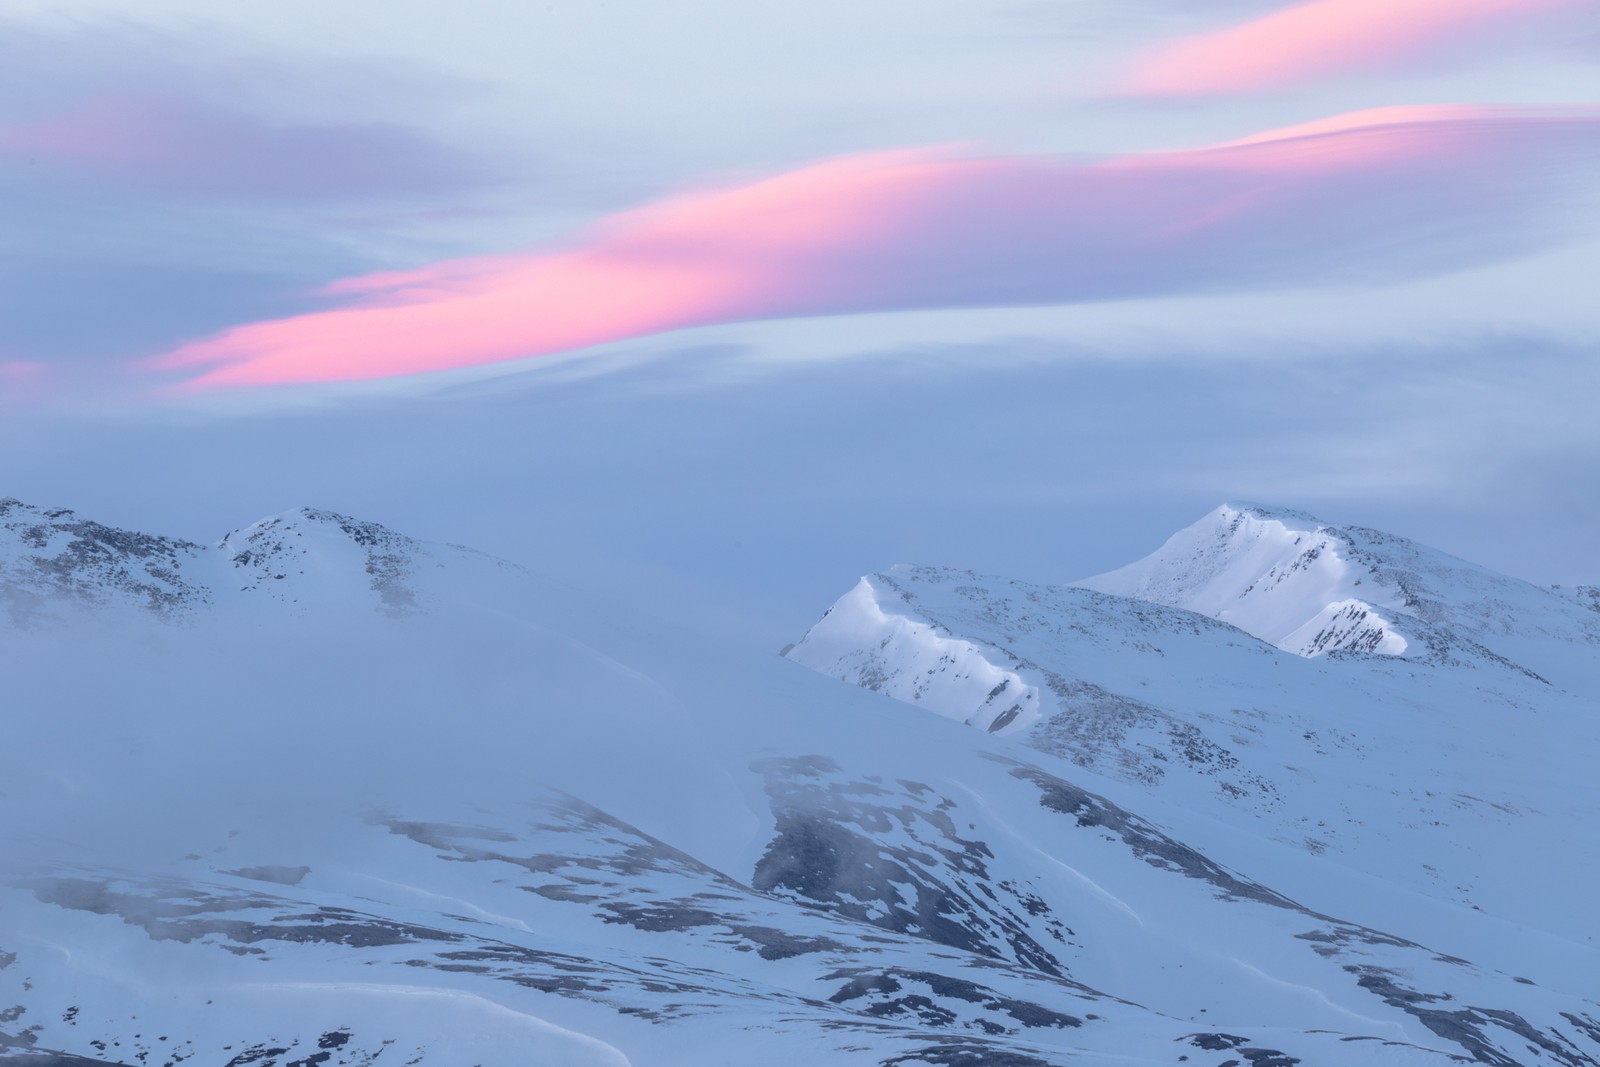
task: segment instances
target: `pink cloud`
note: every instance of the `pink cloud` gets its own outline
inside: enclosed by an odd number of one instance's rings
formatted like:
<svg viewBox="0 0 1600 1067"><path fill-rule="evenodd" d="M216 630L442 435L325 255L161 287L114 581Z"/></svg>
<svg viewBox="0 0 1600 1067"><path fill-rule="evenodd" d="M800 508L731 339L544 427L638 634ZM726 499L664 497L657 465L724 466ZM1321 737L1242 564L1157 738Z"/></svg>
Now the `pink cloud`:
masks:
<svg viewBox="0 0 1600 1067"><path fill-rule="evenodd" d="M120 186L187 194L283 197L319 197L423 192L460 187L477 179L471 168L456 154L403 127L378 123L308 124L275 123L242 113L169 95L103 95L41 120L0 123L0 157L44 165L68 174L108 180Z"/></svg>
<svg viewBox="0 0 1600 1067"><path fill-rule="evenodd" d="M1083 162L1059 157L973 157L938 150L874 153L833 160L753 183L680 196L605 220L561 249L454 261L337 281L322 291L338 305L296 317L241 325L150 360L150 369L180 372L193 387L365 379L513 360L691 326L771 318L890 310L1065 303L1427 274L1484 261L1547 239L1540 212L1557 212L1568 183L1577 186L1600 154L1600 115L1542 115L1474 108L1414 108L1347 116L1209 148Z"/></svg>
<svg viewBox="0 0 1600 1067"><path fill-rule="evenodd" d="M44 364L32 361L16 360L0 360L0 383L19 383L36 381L42 376L45 370Z"/></svg>
<svg viewBox="0 0 1600 1067"><path fill-rule="evenodd" d="M0 406L29 402L36 398L45 383L46 366L39 362L24 360L7 360L0 357Z"/></svg>
<svg viewBox="0 0 1600 1067"><path fill-rule="evenodd" d="M1224 146L1243 145L1398 125L1456 120L1484 119L1496 116L1512 117L1518 114L1517 109L1501 108L1490 109L1475 105L1400 105L1363 109L1260 132L1247 137L1228 142ZM1548 109L1523 112L1531 117L1549 113Z"/></svg>
<svg viewBox="0 0 1600 1067"><path fill-rule="evenodd" d="M1137 60L1124 89L1134 95L1169 96L1223 94L1284 87L1344 73L1398 65L1419 56L1526 21L1593 7L1593 0L1309 0L1220 31L1183 38L1151 50Z"/></svg>

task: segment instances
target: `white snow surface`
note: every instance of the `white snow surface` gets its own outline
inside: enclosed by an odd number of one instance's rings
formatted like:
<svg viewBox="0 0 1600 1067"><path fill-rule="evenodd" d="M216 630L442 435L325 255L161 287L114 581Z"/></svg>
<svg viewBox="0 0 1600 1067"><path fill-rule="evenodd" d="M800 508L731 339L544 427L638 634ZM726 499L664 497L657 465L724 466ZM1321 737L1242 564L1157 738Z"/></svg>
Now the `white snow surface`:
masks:
<svg viewBox="0 0 1600 1067"><path fill-rule="evenodd" d="M1502 659L1537 673L1570 663L1576 650L1591 655L1597 641L1594 614L1586 613L1582 586L1572 596L1506 576L1401 537L1357 526L1330 524L1299 511L1256 505L1224 504L1171 538L1153 554L1117 570L1077 582L1079 587L1193 611L1225 622L1297 655L1312 657L1338 651L1368 652L1436 661Z"/></svg>
<svg viewBox="0 0 1600 1067"><path fill-rule="evenodd" d="M1552 592L1553 615L1508 578L1430 583L1472 594L1413 615L1435 655L1298 657L1198 613L1080 589L1051 589L942 569L898 568L855 587L786 658L738 656L675 617L330 512L303 509L231 534L213 548L108 528L10 501L0 503L0 1064L64 1067L114 1063L278 1067L302 1064L803 1064L1056 1065L1600 1064L1592 887L1594 635L1568 623L1600 614ZM1506 642L1446 625L1486 589L1515 608ZM1424 558L1416 545L1380 565L1400 569ZM852 686L799 667L793 659L851 676Z"/></svg>
<svg viewBox="0 0 1600 1067"><path fill-rule="evenodd" d="M1194 611L1226 622L1290 652L1311 658L1339 648L1393 655L1404 654L1410 644L1393 622L1405 609L1406 595L1354 555L1350 542L1311 517L1298 513L1224 504L1197 523L1176 533L1152 555L1119 569L1076 583L1084 588Z"/></svg>
<svg viewBox="0 0 1600 1067"><path fill-rule="evenodd" d="M1051 587L948 568L901 566L870 576L834 605L785 655L824 674L873 689L989 730L993 709L964 677L1008 677L1040 698L1029 719L1009 731L1016 741L1175 804L1191 837L1223 824L1333 862L1336 870L1403 886L1409 893L1585 943L1600 939L1600 925L1585 888L1596 871L1593 851L1571 846L1600 815L1600 792L1588 784L1590 755L1600 749L1600 617L1568 598L1378 532L1337 528L1278 510L1293 525L1224 507L1109 583L1147 596L1141 599L1076 587ZM1305 656L1303 645L1277 640L1304 612L1358 580L1363 588L1392 590L1378 600L1418 638L1405 657L1345 646L1333 655ZM1165 600L1185 600L1203 608L1242 602L1260 634ZM1330 865L1315 864L1307 882L1283 882L1298 895L1315 894ZM1403 925L1405 913L1362 911L1375 924ZM1315 623L1351 610L1340 598L1322 606ZM957 645L967 651L959 668L939 651ZM1529 882L1547 887L1530 907Z"/></svg>
<svg viewBox="0 0 1600 1067"><path fill-rule="evenodd" d="M864 578L828 611L826 625L814 629L800 646L785 653L792 659L809 666L831 664L841 679L922 706L937 713L996 733L1021 731L1039 719L1040 687L1026 683L1018 673L994 666L981 648L965 640L941 635L936 626L885 609L870 578ZM880 667L892 662L897 668L886 674Z"/></svg>

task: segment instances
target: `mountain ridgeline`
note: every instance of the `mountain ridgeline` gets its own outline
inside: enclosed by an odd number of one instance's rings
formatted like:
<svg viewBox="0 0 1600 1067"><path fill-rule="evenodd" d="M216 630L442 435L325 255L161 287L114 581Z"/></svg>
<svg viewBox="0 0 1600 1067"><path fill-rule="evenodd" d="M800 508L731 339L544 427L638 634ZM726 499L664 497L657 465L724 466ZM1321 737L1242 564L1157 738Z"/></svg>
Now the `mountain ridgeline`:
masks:
<svg viewBox="0 0 1600 1067"><path fill-rule="evenodd" d="M1600 1067L1593 753L1600 749L1600 615L1591 589L1540 589L1393 536L1257 506L1220 508L1137 564L1073 585L1050 586L944 568L900 566L863 578L781 657L747 657L646 604L624 603L495 559L315 508L275 516L205 545L126 531L11 500L0 501L0 648L7 742L0 750L0 1063L10 1067L564 1064L844 1063L986 1067L1541 1064Z"/></svg>

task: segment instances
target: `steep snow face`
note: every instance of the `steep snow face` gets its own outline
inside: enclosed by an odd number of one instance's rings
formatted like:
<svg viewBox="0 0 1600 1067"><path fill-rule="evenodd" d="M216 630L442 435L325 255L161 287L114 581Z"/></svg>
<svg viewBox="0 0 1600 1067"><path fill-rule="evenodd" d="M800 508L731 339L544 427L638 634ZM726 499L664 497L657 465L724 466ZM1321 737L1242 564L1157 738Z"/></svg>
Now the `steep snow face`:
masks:
<svg viewBox="0 0 1600 1067"><path fill-rule="evenodd" d="M871 579L865 578L829 609L821 622L784 653L789 659L849 682L900 699L994 733L1019 732L1035 723L1040 717L1040 688L1024 681L1016 672L996 666L986 651L971 642L941 634L935 625L884 609Z"/></svg>
<svg viewBox="0 0 1600 1067"><path fill-rule="evenodd" d="M1223 505L1200 521L1174 535L1155 553L1130 565L1077 583L1082 588L1186 609L1217 618L1297 655L1311 657L1337 650L1403 655L1411 644L1394 621L1407 610L1405 590L1383 578L1354 555L1348 540L1309 516L1294 512Z"/></svg>
<svg viewBox="0 0 1600 1067"><path fill-rule="evenodd" d="M1600 658L1600 617L1585 590L1553 590L1497 573L1409 539L1362 527L1330 525L1303 513L1260 506L1224 505L1135 564L1077 583L1082 587L1186 609L1223 620L1297 655L1314 656L1336 650L1384 653L1433 662L1510 664L1557 685L1592 679L1592 667Z"/></svg>

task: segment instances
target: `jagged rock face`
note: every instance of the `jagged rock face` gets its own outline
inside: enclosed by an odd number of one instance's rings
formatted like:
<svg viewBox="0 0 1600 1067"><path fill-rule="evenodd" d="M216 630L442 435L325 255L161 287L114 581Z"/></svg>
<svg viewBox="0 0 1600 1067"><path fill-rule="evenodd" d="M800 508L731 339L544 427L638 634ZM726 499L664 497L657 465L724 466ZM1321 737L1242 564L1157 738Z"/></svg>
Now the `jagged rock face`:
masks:
<svg viewBox="0 0 1600 1067"><path fill-rule="evenodd" d="M784 659L730 657L724 644L555 590L502 565L329 512L296 511L229 534L215 549L129 535L7 502L7 561L59 558L70 583L27 585L43 604L123 605L116 627L10 627L0 647L7 705L0 756L0 1062L10 1067L205 1063L228 1067L507 1063L671 1067L710 1062L1045 1067L1092 1063L1275 1067L1317 1063L1600 1065L1588 854L1577 846L1600 813L1584 756L1599 743L1581 670L1532 671L1420 616L1451 656L1294 655L1202 613L1080 589L1044 587L942 568L900 568L864 579ZM164 558L199 597L162 609L136 588ZM832 667L851 687L794 667Z"/></svg>

